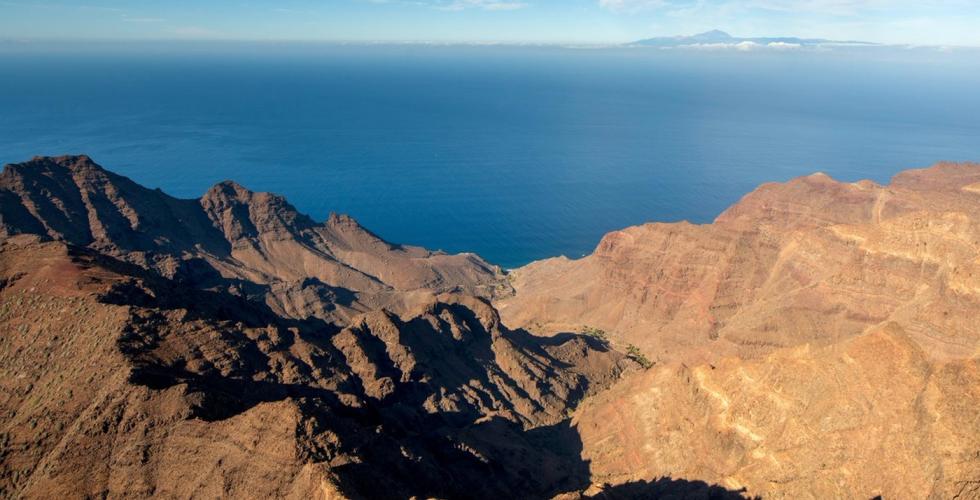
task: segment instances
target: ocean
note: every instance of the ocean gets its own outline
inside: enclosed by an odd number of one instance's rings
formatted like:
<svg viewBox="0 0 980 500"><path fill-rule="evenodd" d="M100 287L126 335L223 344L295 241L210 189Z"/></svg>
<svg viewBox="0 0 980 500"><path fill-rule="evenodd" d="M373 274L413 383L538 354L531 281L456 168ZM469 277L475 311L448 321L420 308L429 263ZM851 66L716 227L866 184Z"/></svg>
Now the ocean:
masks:
<svg viewBox="0 0 980 500"><path fill-rule="evenodd" d="M939 160L980 160L980 51L888 48L791 51L726 52L624 48L233 43L40 44L0 42L0 163L20 162L35 155L88 154L105 167L179 197L198 197L216 182L231 178L254 190L282 193L301 211L321 220L333 211L349 214L387 240L454 252L471 251L507 268L559 254L577 258L591 251L605 232L649 221L708 222L759 184L822 171L837 179L886 181L900 170L927 166Z"/></svg>

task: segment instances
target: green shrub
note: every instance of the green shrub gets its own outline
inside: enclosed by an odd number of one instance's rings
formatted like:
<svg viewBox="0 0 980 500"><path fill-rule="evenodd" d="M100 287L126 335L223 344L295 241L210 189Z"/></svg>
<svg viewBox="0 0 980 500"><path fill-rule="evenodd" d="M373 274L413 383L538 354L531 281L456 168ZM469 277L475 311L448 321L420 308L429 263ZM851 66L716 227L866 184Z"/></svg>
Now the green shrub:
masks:
<svg viewBox="0 0 980 500"><path fill-rule="evenodd" d="M601 329L595 328L588 326L584 326L581 331L581 334L594 338L600 341L605 344L609 343L608 337L605 331Z"/></svg>
<svg viewBox="0 0 980 500"><path fill-rule="evenodd" d="M649 369L655 364L647 358L642 352L639 348L632 344L629 344L627 348L627 357L631 359L641 365L645 369Z"/></svg>

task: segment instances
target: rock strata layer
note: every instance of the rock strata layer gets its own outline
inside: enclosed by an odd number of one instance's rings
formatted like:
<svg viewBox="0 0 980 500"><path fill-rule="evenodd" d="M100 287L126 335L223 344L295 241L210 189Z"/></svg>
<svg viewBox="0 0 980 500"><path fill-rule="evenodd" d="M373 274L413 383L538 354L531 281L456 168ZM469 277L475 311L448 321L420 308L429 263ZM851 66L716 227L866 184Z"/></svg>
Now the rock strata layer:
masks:
<svg viewBox="0 0 980 500"><path fill-rule="evenodd" d="M648 224L609 233L589 257L546 259L507 273L472 254L451 255L386 242L343 214L316 223L275 194L253 192L233 182L219 183L198 200L179 200L105 170L83 155L8 164L0 176L0 485L0 497L562 498L980 498L980 249L980 164L947 164L901 173L888 185L837 182L822 174L761 186L709 224Z"/></svg>

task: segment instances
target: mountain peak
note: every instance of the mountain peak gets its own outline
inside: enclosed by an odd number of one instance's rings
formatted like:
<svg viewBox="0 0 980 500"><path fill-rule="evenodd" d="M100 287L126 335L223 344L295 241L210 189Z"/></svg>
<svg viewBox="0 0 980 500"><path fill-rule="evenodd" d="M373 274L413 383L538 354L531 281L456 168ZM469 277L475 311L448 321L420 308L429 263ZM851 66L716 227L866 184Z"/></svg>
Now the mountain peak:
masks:
<svg viewBox="0 0 980 500"><path fill-rule="evenodd" d="M838 41L816 38L804 38L792 36L764 37L750 37L734 36L724 31L715 29L693 35L667 36L651 38L637 41L630 44L636 46L647 46L663 48L680 48L692 46L697 47L705 45L716 45L720 48L731 47L739 47L739 44L747 43L740 48L750 47L754 45L782 48L789 46L820 46L826 44L837 44L870 46L875 44L866 42L854 41Z"/></svg>
<svg viewBox="0 0 980 500"><path fill-rule="evenodd" d="M39 156L35 156L30 160L26 162L18 164L11 164L5 165L4 172L10 172L14 171L24 173L29 170L43 170L47 171L66 170L73 173L88 172L94 173L101 172L106 172L102 167L97 164L87 155L65 155L55 157Z"/></svg>
<svg viewBox="0 0 980 500"><path fill-rule="evenodd" d="M729 33L719 30L715 29L700 33L692 36L691 38L702 40L729 40L733 38Z"/></svg>
<svg viewBox="0 0 980 500"><path fill-rule="evenodd" d="M215 184L204 194L203 199L211 200L220 199L234 199L240 201L244 201L252 197L254 194L251 190L232 180L226 180Z"/></svg>
<svg viewBox="0 0 980 500"><path fill-rule="evenodd" d="M24 163L8 165L0 177L0 239L26 233L91 248L158 271L169 277L179 275L192 280L214 280L218 274L239 276L268 285L274 282L292 283L313 277L331 286L362 294L357 300L374 304L384 299L368 295L389 288L412 290L428 287L438 292L459 289L486 294L500 278L488 263L469 255L450 256L417 248L389 244L348 216L336 215L321 224L300 212L281 195L249 189L231 180L216 183L199 199L180 200L159 191L147 189L126 178L103 169L86 156L37 157ZM292 301L301 295L302 288L286 293ZM303 304L292 304L289 310L309 312Z"/></svg>
<svg viewBox="0 0 980 500"><path fill-rule="evenodd" d="M540 261L504 274L472 254L451 255L389 245L341 214L319 224L297 213L281 196L222 181L199 200L178 200L100 168L85 157L57 157L10 166L0 178L0 332L0 357L7 375L0 410L6 419L0 490L20 497L197 495L374 498L546 498L704 496L969 497L977 465L976 406L980 253L980 164L946 164L900 174L888 186L837 182L823 173L760 186L710 224L653 223L609 233L590 257Z"/></svg>

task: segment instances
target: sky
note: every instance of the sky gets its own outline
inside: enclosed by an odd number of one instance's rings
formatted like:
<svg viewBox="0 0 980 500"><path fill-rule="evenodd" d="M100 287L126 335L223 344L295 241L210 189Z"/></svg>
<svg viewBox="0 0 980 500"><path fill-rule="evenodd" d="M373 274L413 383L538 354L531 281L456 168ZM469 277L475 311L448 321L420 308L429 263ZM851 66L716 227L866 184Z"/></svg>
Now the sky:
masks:
<svg viewBox="0 0 980 500"><path fill-rule="evenodd" d="M717 28L738 36L793 36L922 45L980 46L980 0L392 0L0 0L0 40L66 39L119 40L144 39L300 40L371 42L390 41L619 44L648 37L692 34Z"/></svg>

